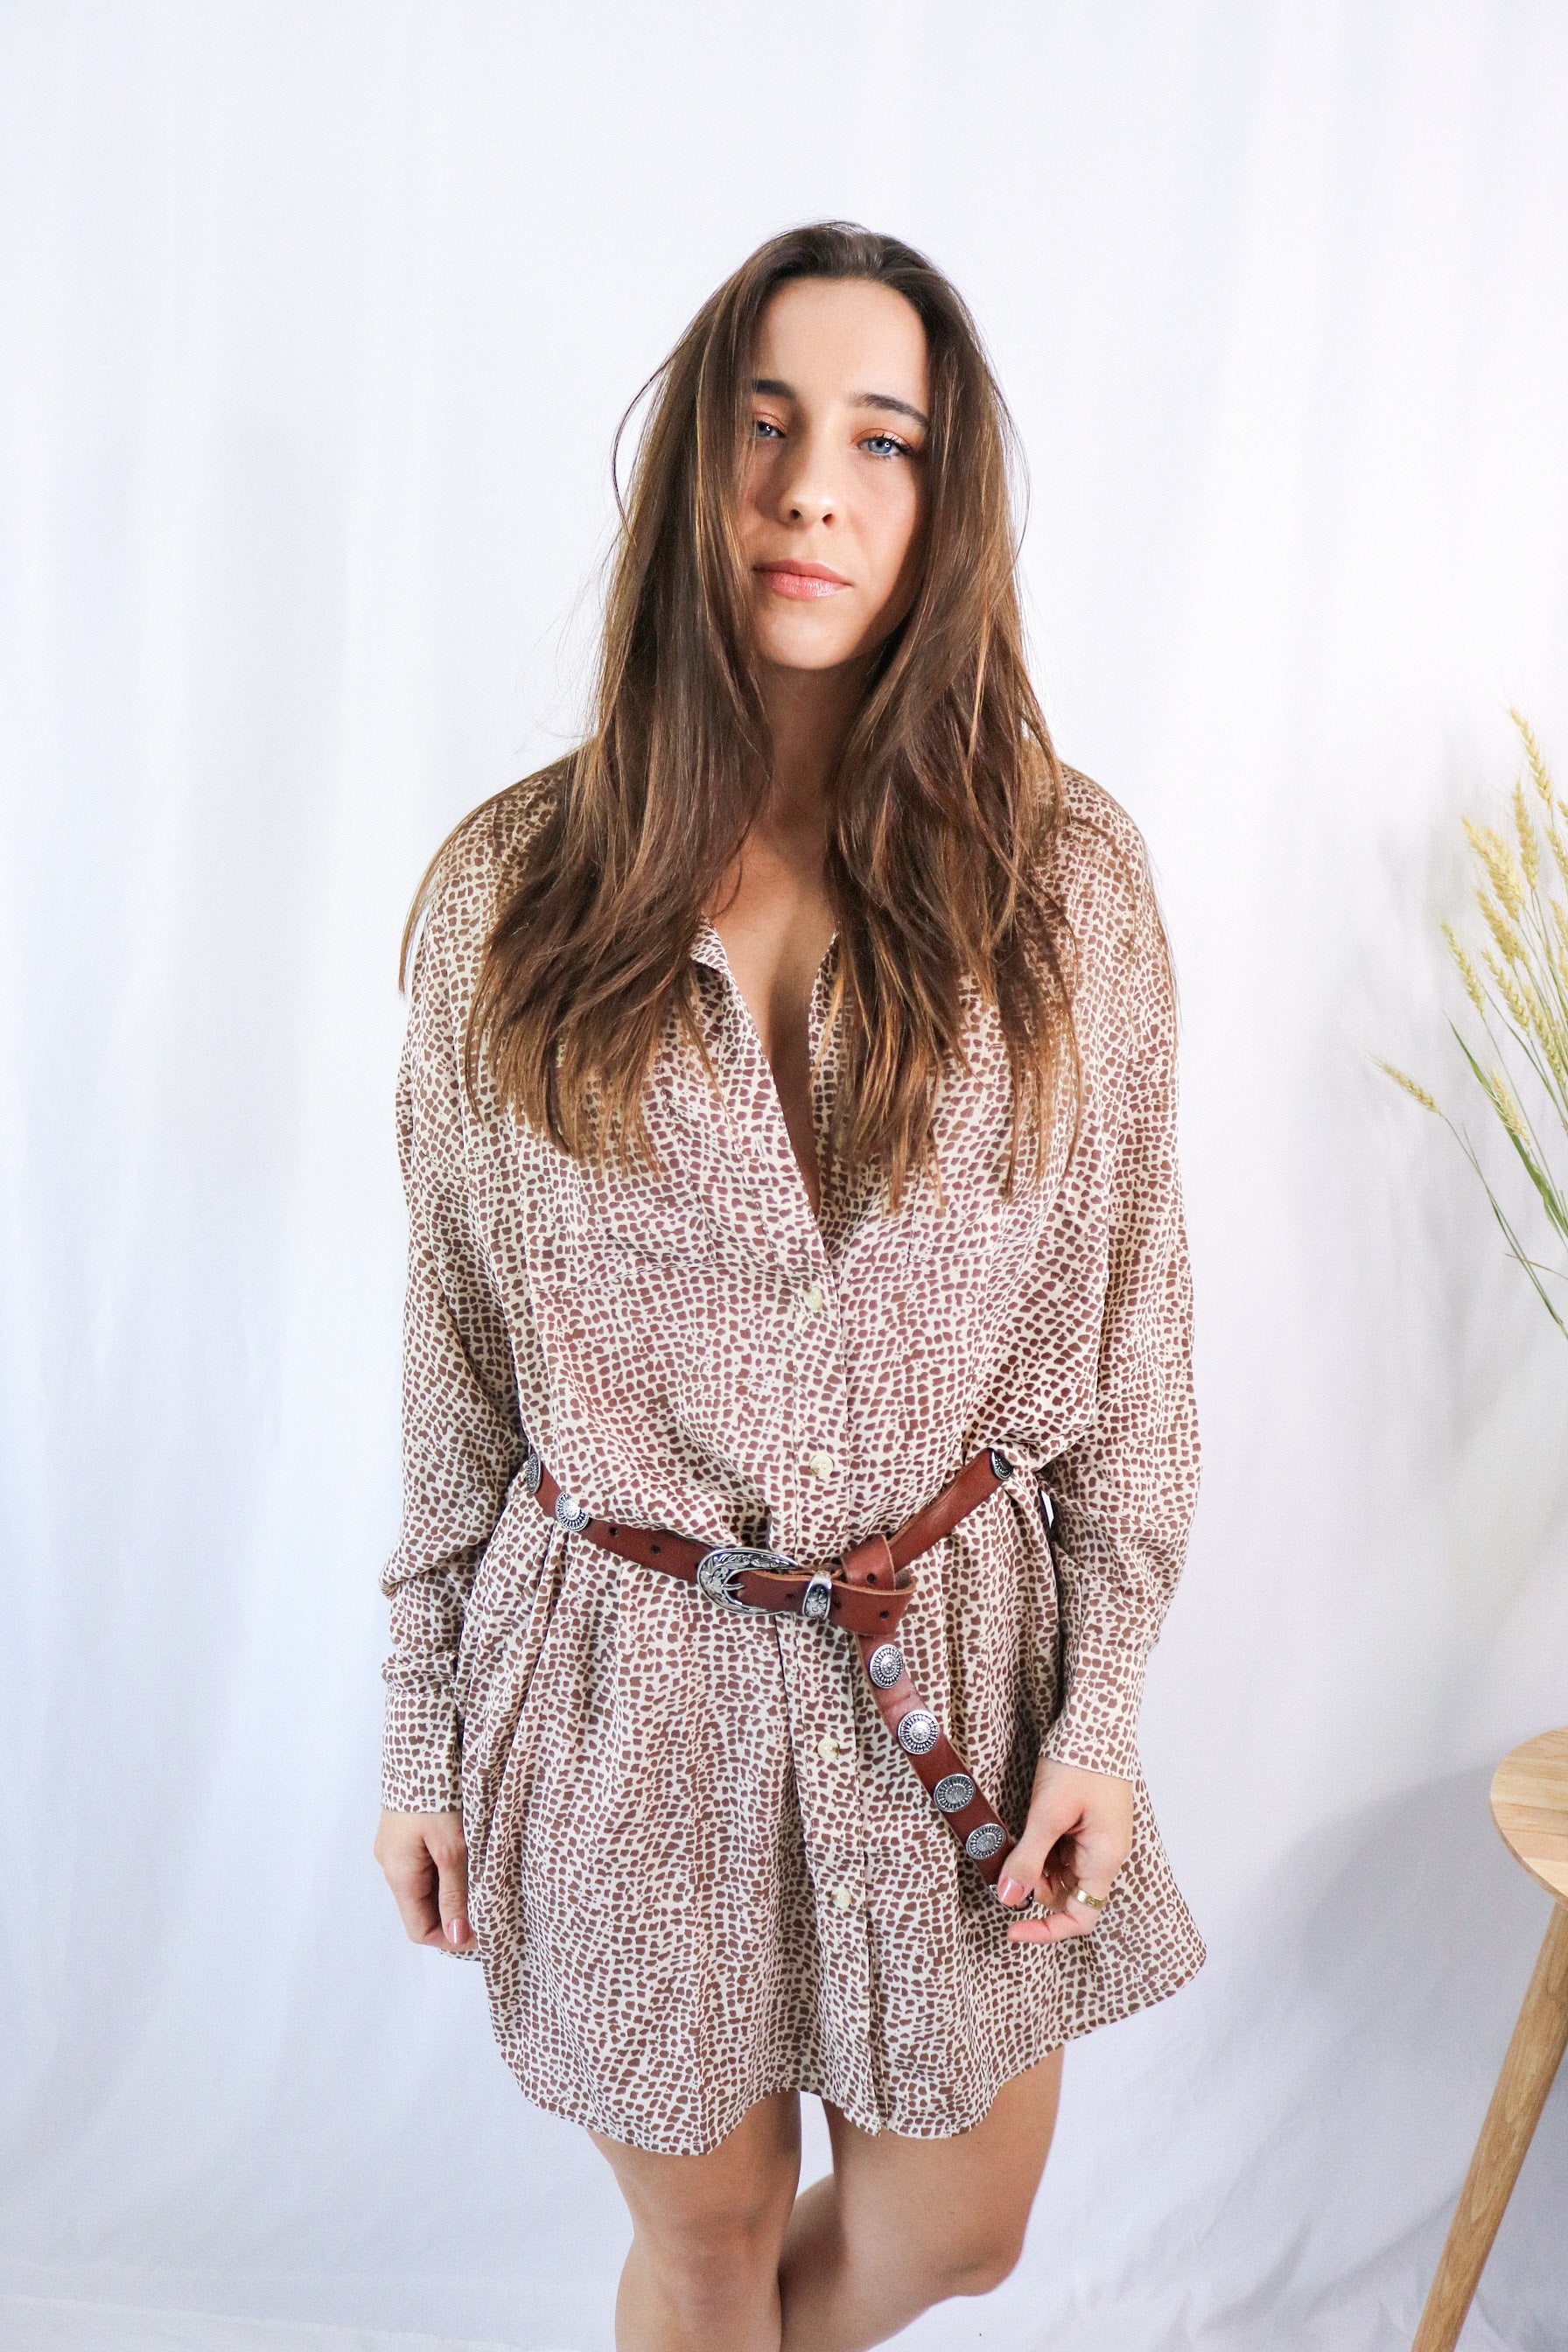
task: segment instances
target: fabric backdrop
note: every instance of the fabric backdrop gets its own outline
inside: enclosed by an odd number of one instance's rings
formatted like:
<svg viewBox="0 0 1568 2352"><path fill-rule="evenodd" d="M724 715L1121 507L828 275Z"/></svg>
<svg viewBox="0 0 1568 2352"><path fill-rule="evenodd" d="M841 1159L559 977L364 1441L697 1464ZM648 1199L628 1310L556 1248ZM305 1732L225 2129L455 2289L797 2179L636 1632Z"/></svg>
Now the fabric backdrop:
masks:
<svg viewBox="0 0 1568 2352"><path fill-rule="evenodd" d="M423 862L458 815L573 739L611 517L607 451L616 417L707 292L767 233L827 213L899 232L952 270L987 336L1032 467L1025 564L1037 679L1061 752L1123 800L1150 841L1183 992L1183 1154L1194 1263L1205 1470L1187 1570L1149 1675L1142 1760L1173 1864L1210 1948L1189 1989L1069 2050L1059 2127L1019 2269L992 2298L928 2314L907 2342L1122 2352L1390 2352L1407 2344L1549 1909L1490 1824L1488 1780L1508 1748L1568 1718L1568 1352L1512 1264L1454 1143L1371 1066L1382 1051L1462 1106L1436 917L1462 901L1459 816L1512 784L1519 704L1568 790L1567 15L1549 0L896 6L327 5L11 5L0 11L0 473L5 769L0 950L4 1643L4 2344L15 2347L366 2347L424 2338L605 2352L627 2221L611 2175L581 2130L526 2106L492 2045L480 1976L407 1944L373 1857L385 1607L376 1580L395 1532L404 1229L393 1129L399 929ZM1463 2343L1561 2352L1568 2310L1568 2081L1557 2084ZM820 2107L806 2101L808 2179L828 2161Z"/></svg>

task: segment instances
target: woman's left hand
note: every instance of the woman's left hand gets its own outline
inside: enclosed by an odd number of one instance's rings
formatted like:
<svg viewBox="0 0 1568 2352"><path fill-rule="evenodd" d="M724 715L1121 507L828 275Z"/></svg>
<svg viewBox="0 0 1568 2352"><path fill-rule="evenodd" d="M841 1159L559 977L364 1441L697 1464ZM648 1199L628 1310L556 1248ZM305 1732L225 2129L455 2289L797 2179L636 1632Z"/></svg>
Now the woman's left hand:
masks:
<svg viewBox="0 0 1568 2352"><path fill-rule="evenodd" d="M1043 1755L1037 1764L1030 1808L1023 1834L1007 1854L997 1890L1005 1905L1024 1904L1033 1891L1051 1908L1048 1915L1018 1919L1007 1928L1009 1941L1054 1940L1093 1932L1102 1914L1099 1909L1073 1898L1079 1886L1104 1897L1131 1849L1134 1783L1121 1778L1066 1765Z"/></svg>

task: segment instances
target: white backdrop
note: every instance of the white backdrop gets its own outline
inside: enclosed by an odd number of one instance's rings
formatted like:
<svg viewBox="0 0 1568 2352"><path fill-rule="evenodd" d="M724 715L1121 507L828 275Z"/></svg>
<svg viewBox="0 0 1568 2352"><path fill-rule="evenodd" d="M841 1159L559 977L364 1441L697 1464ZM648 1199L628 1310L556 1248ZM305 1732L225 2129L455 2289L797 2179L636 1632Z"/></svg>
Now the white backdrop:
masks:
<svg viewBox="0 0 1568 2352"><path fill-rule="evenodd" d="M363 2347L412 2337L607 2352L625 2209L584 2134L525 2105L491 2043L480 1976L406 1944L372 1855L385 1612L376 1577L395 1535L403 1218L393 1134L398 931L424 859L456 816L572 738L608 521L607 445L619 410L714 283L777 226L831 213L898 232L950 268L986 331L1033 469L1026 562L1038 680L1062 754L1113 790L1145 828L1176 948L1184 1005L1184 1155L1197 1291L1205 1474L1186 1577L1149 1675L1142 1759L1168 1846L1211 1953L1192 1987L1069 2050L1061 2118L1021 2268L993 2298L930 2314L903 2341L1060 2352L1394 2352L1408 2340L1548 1911L1491 1828L1486 1786L1504 1750L1568 1717L1568 1360L1449 1139L1370 1070L1369 1045L1461 1095L1445 1050L1435 914L1459 888L1457 813L1512 782L1511 701L1530 712L1568 790L1567 13L1547 0L894 6L326 5L9 5L0 11L0 455L5 779L0 940L5 2092L0 2338L7 2347ZM1568 2326L1568 2081L1556 2086L1463 2343L1560 2352ZM807 2101L808 2178L828 2160L819 2107Z"/></svg>

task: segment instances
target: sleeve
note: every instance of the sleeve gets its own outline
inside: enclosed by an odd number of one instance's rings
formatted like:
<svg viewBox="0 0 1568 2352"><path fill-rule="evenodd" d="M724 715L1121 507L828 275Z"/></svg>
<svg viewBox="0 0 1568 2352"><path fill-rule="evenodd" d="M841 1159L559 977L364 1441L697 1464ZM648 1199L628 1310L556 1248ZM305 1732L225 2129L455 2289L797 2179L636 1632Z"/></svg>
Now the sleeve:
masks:
<svg viewBox="0 0 1568 2352"><path fill-rule="evenodd" d="M467 1117L458 1051L458 994L441 894L437 889L418 938L395 1097L399 1157L409 1222L402 1393L403 1500L399 1538L380 1576L381 1590L390 1601L390 1649L381 1668L385 1689L381 1781L382 1803L392 1811L427 1811L460 1809L461 1727L452 1683L465 1607L477 1569L525 1451L507 1324L477 1223L465 1147Z"/></svg>
<svg viewBox="0 0 1568 2352"><path fill-rule="evenodd" d="M1110 1163L1110 1235L1093 1412L1087 1432L1040 1470L1062 1617L1064 1699L1042 1742L1042 1752L1068 1764L1134 1780L1138 1771L1137 1730L1146 1665L1182 1570L1198 1485L1200 1455L1192 1372L1193 1310L1191 1275L1176 1149L1177 1089L1175 994L1151 881L1143 862L1131 989L1133 1030Z"/></svg>

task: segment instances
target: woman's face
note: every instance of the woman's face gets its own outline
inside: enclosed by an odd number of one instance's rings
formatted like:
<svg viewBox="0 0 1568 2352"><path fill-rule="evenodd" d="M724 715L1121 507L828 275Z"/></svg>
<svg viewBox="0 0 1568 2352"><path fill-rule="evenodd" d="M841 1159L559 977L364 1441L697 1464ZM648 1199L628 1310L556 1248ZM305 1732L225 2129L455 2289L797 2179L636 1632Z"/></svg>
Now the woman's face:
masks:
<svg viewBox="0 0 1568 2352"><path fill-rule="evenodd" d="M751 435L738 517L742 545L751 570L756 647L762 661L792 669L829 669L873 652L910 611L920 580L927 494L925 449L930 405L924 326L906 298L873 281L804 278L787 281L773 293L759 320L752 361Z"/></svg>

